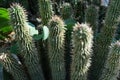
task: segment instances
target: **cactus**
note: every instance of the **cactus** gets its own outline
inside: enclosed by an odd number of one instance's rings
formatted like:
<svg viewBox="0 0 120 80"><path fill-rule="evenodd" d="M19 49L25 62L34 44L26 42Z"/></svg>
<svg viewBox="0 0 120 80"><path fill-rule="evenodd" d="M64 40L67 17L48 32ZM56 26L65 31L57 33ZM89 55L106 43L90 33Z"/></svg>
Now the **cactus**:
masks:
<svg viewBox="0 0 120 80"><path fill-rule="evenodd" d="M74 18L81 23L85 21L85 5L84 1L79 1L75 4L74 5Z"/></svg>
<svg viewBox="0 0 120 80"><path fill-rule="evenodd" d="M9 53L3 53L1 54L0 55L0 61L5 69L10 73L11 73L14 79L17 80L29 80L23 68L22 64L19 63L21 62L19 62Z"/></svg>
<svg viewBox="0 0 120 80"><path fill-rule="evenodd" d="M74 27L72 35L72 39L73 51L72 61L71 70L71 80L87 80L88 69L90 66L91 61L90 58L91 60L92 45L93 39L92 41L93 37L93 33L91 29L87 24L81 24L77 23Z"/></svg>
<svg viewBox="0 0 120 80"><path fill-rule="evenodd" d="M49 35L48 40L44 40L40 39L37 44L38 50L36 50L32 37L29 34L29 29L26 12L20 5L16 4L12 4L10 11L10 15L12 24L13 26L18 47L20 51L17 54L21 63L19 67L18 69L22 71L9 71L13 76L17 77L19 73L20 73L19 77L23 75L21 73L25 73L27 74L25 74L29 79L30 80L45 80L58 80L88 80L86 79L93 80L116 80L117 75L118 77L118 72L119 64L116 64L117 61L120 61L119 59L116 59L120 56L116 56L119 51L119 42L116 43L112 45L110 49L109 48L110 44L114 41L114 38L116 27L118 24L120 12L120 0L111 0L108 8L108 10L107 7L100 6L100 2L101 0L68 0L52 0L54 4L51 4L51 0L39 0L40 15L42 20L42 25L44 26L48 26L50 33L50 37ZM61 19L61 18L57 16L53 16L52 5L54 5L55 4L59 6L53 10L60 12L58 13L63 15L63 17L66 24L67 32L64 27L64 23ZM73 13L75 9L75 13L72 15L71 9L70 11L71 6L65 3L64 3L60 13L61 4L65 1L66 2L71 2L73 10ZM91 29L88 24L79 24L84 22L89 23L91 27L92 27L95 34L94 37L94 45L93 42L93 34ZM11 59L13 60L12 64L9 62L6 63L11 65L7 68L8 69L10 69L14 67L14 62L16 62L16 60ZM104 19L104 14L102 8L107 9L107 11L106 16L104 21L103 17ZM73 30L72 24L73 25L76 21L74 20L76 20L80 22L75 25ZM93 45L93 53L92 60L91 62L92 47L92 43ZM98 33L96 36L96 29L98 25ZM3 65L5 69L6 69L7 65L5 65L1 62ZM43 30L39 30L39 34L41 34ZM25 71L26 72L23 72L23 66ZM97 21L98 14L100 16L99 17ZM41 71L41 64L42 62L42 69ZM89 69L90 73L87 73ZM16 69L18 66L15 65ZM99 10L99 14L98 12L97 10ZM73 33L70 32L73 31ZM43 69L43 75L42 72ZM55 3L60 3L58 4ZM99 24L96 23L98 22ZM72 47L71 45L72 42ZM44 78L43 76L44 73ZM89 76L87 75L90 74ZM52 79L51 77L52 74Z"/></svg>
<svg viewBox="0 0 120 80"><path fill-rule="evenodd" d="M49 23L49 27L50 33L48 40L48 44L49 48L47 49L49 49L48 53L50 61L50 65L52 72L52 76L53 80L65 80L65 73L66 75L65 68L64 53L64 36L65 30L64 26L65 26L63 21L57 16L53 16Z"/></svg>
<svg viewBox="0 0 120 80"><path fill-rule="evenodd" d="M120 64L120 41L118 41L116 42L111 45L109 53L107 59L105 63L106 63L105 66L104 71L103 69L102 75L99 80L117 80L118 74L119 76Z"/></svg>
<svg viewBox="0 0 120 80"><path fill-rule="evenodd" d="M94 35L97 33L98 23L97 24L98 18L98 11L94 5L90 5L86 10L85 15L85 19L86 23L90 24L90 27L91 25L93 32L94 30Z"/></svg>
<svg viewBox="0 0 120 80"><path fill-rule="evenodd" d="M42 70L43 68L44 75L47 80L51 80L51 76L50 72L51 72L49 68L48 52L48 45L47 40L45 41L40 40L38 43L39 47L38 51L39 49L38 53L39 51L39 53L41 56ZM52 4L51 0L38 0L39 5L38 3L39 7L39 11L41 18L43 27L45 24L47 26L49 22L49 21L52 17L52 16L54 13L52 8ZM42 32L42 30L39 30L39 34L43 33Z"/></svg>
<svg viewBox="0 0 120 80"><path fill-rule="evenodd" d="M94 49L93 61L91 62L93 62L91 68L91 73L90 75L92 80L95 79L93 80L98 80L98 79L101 75L101 73L104 67L105 61L107 57L109 51L109 47L113 39L116 28L119 22L118 18L120 15L120 5L119 7L120 3L120 0L111 0L111 1L108 8L105 19L105 22L103 28L101 29L101 33L96 37L95 41L94 45L95 44L93 49Z"/></svg>
<svg viewBox="0 0 120 80"><path fill-rule="evenodd" d="M39 4L39 9L42 21L42 23L43 25L47 25L53 14L52 8L52 4L50 0L38 0Z"/></svg>
<svg viewBox="0 0 120 80"><path fill-rule="evenodd" d="M10 16L11 20L15 33L15 37L19 46L19 50L21 50L20 53L20 55L23 59L22 58L23 62L23 63L26 67L31 78L31 80L44 80L40 64L38 55L36 51L37 51L34 44L32 40L32 37L30 36L28 27L26 13L24 9L18 4L12 4L10 11Z"/></svg>
<svg viewBox="0 0 120 80"><path fill-rule="evenodd" d="M63 3L62 5L61 12L62 18L65 19L71 18L72 8L70 4L68 3Z"/></svg>

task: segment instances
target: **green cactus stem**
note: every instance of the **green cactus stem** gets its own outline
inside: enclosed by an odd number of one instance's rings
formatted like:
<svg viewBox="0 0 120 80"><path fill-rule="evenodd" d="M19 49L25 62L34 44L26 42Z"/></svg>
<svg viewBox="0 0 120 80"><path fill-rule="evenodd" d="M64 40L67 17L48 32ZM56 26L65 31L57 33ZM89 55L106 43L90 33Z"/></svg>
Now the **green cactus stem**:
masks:
<svg viewBox="0 0 120 80"><path fill-rule="evenodd" d="M90 5L86 10L85 15L85 19L86 23L90 24L90 27L91 25L93 32L94 30L94 35L97 33L98 23L97 24L98 18L98 11L94 5Z"/></svg>
<svg viewBox="0 0 120 80"><path fill-rule="evenodd" d="M64 25L65 26L63 21L57 16L53 16L51 20L50 21L49 26L50 34L48 39L49 53L48 53L50 61L50 65L52 73L52 79L55 80L65 80L65 73L66 75L65 68L64 53L64 37L65 29Z"/></svg>
<svg viewBox="0 0 120 80"><path fill-rule="evenodd" d="M72 11L72 7L71 7L70 3L63 3L62 6L61 11L61 15L63 19L66 19L71 18Z"/></svg>
<svg viewBox="0 0 120 80"><path fill-rule="evenodd" d="M117 80L118 75L119 77L120 63L120 43L118 40L117 42L112 44L110 48L110 49L107 59L105 63L105 67L102 73L102 75L99 80Z"/></svg>
<svg viewBox="0 0 120 80"><path fill-rule="evenodd" d="M38 54L33 41L32 38L29 33L29 30L27 22L27 17L26 12L23 7L22 7L18 4L12 4L12 5L10 9L10 14L11 22L13 26L15 33L15 37L17 42L19 46L18 46L20 51L20 55L23 59L22 58L23 63L26 67L31 78L31 80L44 80L43 74L42 73L41 66L39 60Z"/></svg>
<svg viewBox="0 0 120 80"><path fill-rule="evenodd" d="M37 5L39 5L39 9L42 21L43 26L44 25L47 25L53 14L52 5L51 0L38 0L39 4Z"/></svg>
<svg viewBox="0 0 120 80"><path fill-rule="evenodd" d="M118 19L120 15L120 5L119 7L120 3L120 0L111 0L106 14L104 26L102 27L101 32L96 38L95 41L94 46L93 50L94 48L94 53L92 63L93 61L91 68L91 75L90 73L91 80L98 80L102 73L103 67L104 69L105 61L107 58L109 51L109 47L113 39L116 29L116 28L120 21Z"/></svg>
<svg viewBox="0 0 120 80"><path fill-rule="evenodd" d="M0 54L0 62L7 71L8 72L12 75L15 80L29 80L27 77L27 76L23 68L21 63L14 58L10 53L4 53Z"/></svg>
<svg viewBox="0 0 120 80"><path fill-rule="evenodd" d="M39 50L38 51L41 56L42 70L43 68L44 75L46 79L47 80L51 80L51 72L50 74L51 71L50 70L48 56L48 44L46 39L45 41L39 40L38 44L39 42ZM38 0L39 4L38 2L39 7L39 11L41 18L43 27L44 25L47 26L49 22L49 21L52 17L53 13L54 14L52 6L52 4L51 0ZM42 32L41 28L40 30L39 28L39 34L43 33Z"/></svg>
<svg viewBox="0 0 120 80"><path fill-rule="evenodd" d="M91 47L92 49L93 37L93 33L91 28L86 24L81 24L77 23L74 27L72 35L72 39L73 51L72 59L71 72L71 80L87 80L88 71L90 66L91 60L90 61L91 57L92 50Z"/></svg>

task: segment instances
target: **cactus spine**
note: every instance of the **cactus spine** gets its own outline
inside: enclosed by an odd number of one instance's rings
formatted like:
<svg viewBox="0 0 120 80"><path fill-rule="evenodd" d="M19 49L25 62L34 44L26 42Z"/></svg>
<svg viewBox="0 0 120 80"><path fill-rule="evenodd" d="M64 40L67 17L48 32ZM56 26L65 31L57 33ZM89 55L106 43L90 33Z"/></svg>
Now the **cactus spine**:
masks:
<svg viewBox="0 0 120 80"><path fill-rule="evenodd" d="M47 25L53 14L52 7L52 5L51 0L38 0L39 2L39 9L42 21L43 26L44 25Z"/></svg>
<svg viewBox="0 0 120 80"><path fill-rule="evenodd" d="M119 76L120 64L120 43L118 40L117 42L111 45L110 49L106 62L105 67L103 71L102 75L99 80L117 80L118 74Z"/></svg>
<svg viewBox="0 0 120 80"><path fill-rule="evenodd" d="M119 7L120 3L120 0L111 0L107 11L105 19L105 23L102 29L101 28L101 33L97 36L99 37L96 37L95 41L94 45L95 44L93 49L94 49L93 61L91 62L93 62L91 68L91 75L90 73L91 78L94 78L91 80L95 79L93 80L98 80L101 75L101 73L104 67L105 61L107 57L109 51L109 47L111 43L114 36L114 35L116 28L116 27L118 24L119 23L118 18L120 15L120 5Z"/></svg>
<svg viewBox="0 0 120 80"><path fill-rule="evenodd" d="M27 77L27 76L24 70L23 69L22 65L10 54L8 53L2 53L0 56L0 61L5 69L10 73L11 73L14 79L17 80L29 80Z"/></svg>
<svg viewBox="0 0 120 80"><path fill-rule="evenodd" d="M90 5L86 10L85 15L85 20L89 25L90 23L90 27L91 25L93 32L94 30L94 35L95 35L97 31L97 26L98 28L97 24L98 26L97 20L98 22L98 11L94 5Z"/></svg>
<svg viewBox="0 0 120 80"><path fill-rule="evenodd" d="M64 54L64 36L65 30L64 26L65 26L63 21L57 16L53 16L51 20L50 21L49 25L50 27L49 26L50 34L48 40L49 49L48 47L49 51L49 53L48 53L50 61L50 64L52 72L52 76L53 80L65 80L65 73L66 75L65 71L65 67Z"/></svg>
<svg viewBox="0 0 120 80"><path fill-rule="evenodd" d="M91 60L92 45L93 39L92 41L93 37L93 33L91 29L90 27L89 29L89 26L85 24L81 24L77 23L74 27L72 35L73 52L72 60L71 71L71 80L87 80L87 75L88 69L90 66L91 61L90 58Z"/></svg>
<svg viewBox="0 0 120 80"><path fill-rule="evenodd" d="M19 46L19 48L21 51L21 53L20 54L23 59L23 62L26 67L31 78L31 80L44 80L40 64L37 52L36 51L35 46L32 40L32 38L29 34L29 30L27 26L28 26L27 23L27 19L25 11L19 4L14 4L11 6L10 13L11 21L13 25L14 30L16 34L15 33L15 37Z"/></svg>

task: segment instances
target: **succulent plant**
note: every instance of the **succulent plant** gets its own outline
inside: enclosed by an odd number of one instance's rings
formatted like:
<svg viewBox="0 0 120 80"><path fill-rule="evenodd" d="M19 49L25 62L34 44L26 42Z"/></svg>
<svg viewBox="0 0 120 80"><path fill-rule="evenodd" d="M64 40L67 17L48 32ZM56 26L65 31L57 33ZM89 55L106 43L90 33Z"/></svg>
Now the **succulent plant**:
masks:
<svg viewBox="0 0 120 80"><path fill-rule="evenodd" d="M74 27L72 35L72 39L73 51L72 59L71 72L71 80L87 80L87 76L88 72L91 62L90 58L91 60L92 51L93 33L91 28L86 24L81 24L77 23Z"/></svg>
<svg viewBox="0 0 120 80"><path fill-rule="evenodd" d="M14 79L17 80L29 80L24 70L23 66L18 60L13 57L15 56L13 56L9 53L3 53L1 54L0 52L0 61L5 69L10 73L11 73Z"/></svg>
<svg viewBox="0 0 120 80"><path fill-rule="evenodd" d="M42 21L43 26L44 25L47 25L53 14L52 5L51 0L38 0L39 4L39 9Z"/></svg>
<svg viewBox="0 0 120 80"><path fill-rule="evenodd" d="M119 55L120 51L119 52L120 42L114 42L116 41L114 37L115 33L115 32L120 21L119 19L120 13L120 0L111 0L109 6L107 2L107 6L101 5L101 0L51 0L38 0L39 10L35 9L34 8L35 13L33 12L32 11L33 16L37 11L40 13L41 21L42 22L37 25L41 26L39 30L38 29L36 39L37 51L34 42L34 40L30 34L31 30L33 33L33 26L30 31L31 26L28 22L27 15L25 9L18 4L16 3L12 4L10 10L10 15L11 23L13 27L15 34L15 42L17 42L16 52L15 50L11 50L12 46L10 49L11 53L17 53L13 55L16 55L18 58L18 60L11 54L6 53L0 49L0 53L1 52L6 54L0 54L0 62L7 71L12 75L15 80L71 80L115 80L119 79L118 75L120 75ZM54 8L55 13L59 13L56 15L62 14L62 18L66 20L62 20L59 16L53 16L54 14L52 8L53 6ZM105 17L104 19L104 14L106 10L105 11L102 8L108 9ZM25 1L21 0L20 3L24 2ZM73 10L73 12L71 12L71 7ZM76 22L77 21L80 23L75 24ZM29 6L32 8L33 10L33 6ZM14 79L8 78L8 79L12 80ZM48 33L50 33L49 35L48 37ZM109 49L110 44L111 46ZM94 40L93 38L94 35Z"/></svg>
<svg viewBox="0 0 120 80"><path fill-rule="evenodd" d="M105 63L105 67L102 73L102 75L99 80L117 80L118 75L119 77L120 63L120 41L118 41L114 43L110 46L110 49L107 59Z"/></svg>
<svg viewBox="0 0 120 80"><path fill-rule="evenodd" d="M64 25L65 27L63 20L62 20L57 16L53 16L49 23L50 28L49 26L50 34L48 40L48 44L49 48L47 49L49 49L48 53L50 61L50 65L52 74L52 79L55 80L65 80L65 73L66 75L65 68L64 53L64 37L65 29Z"/></svg>
<svg viewBox="0 0 120 80"><path fill-rule="evenodd" d="M71 15L72 11L72 7L70 3L63 3L62 6L61 11L61 15L63 19L66 19L71 18L72 13Z"/></svg>
<svg viewBox="0 0 120 80"><path fill-rule="evenodd" d="M20 51L20 55L23 59L21 60L23 60L23 64L25 65L32 80L44 80L43 74L42 71L39 60L38 54L33 41L31 35L30 37L29 30L27 21L27 17L25 9L18 4L12 4L11 8L10 9L10 14L11 22L13 26L15 33L15 37L17 41L17 44L20 46L18 46Z"/></svg>
<svg viewBox="0 0 120 80"><path fill-rule="evenodd" d="M91 67L91 71L90 73L91 79L99 80L97 79L101 76L103 68L104 68L105 62L105 61L107 58L109 50L109 45L110 47L111 42L113 42L114 34L116 30L116 28L119 23L120 22L118 18L119 18L120 14L120 6L117 5L120 5L120 0L111 0L108 8L107 11L105 18L104 24L99 35L98 34L95 40L93 50L94 52L92 62L93 62Z"/></svg>
<svg viewBox="0 0 120 80"><path fill-rule="evenodd" d="M93 32L94 30L94 36L97 32L98 26L97 20L98 22L98 11L94 5L90 5L86 10L85 15L85 19L86 23L90 24L90 27L91 25Z"/></svg>

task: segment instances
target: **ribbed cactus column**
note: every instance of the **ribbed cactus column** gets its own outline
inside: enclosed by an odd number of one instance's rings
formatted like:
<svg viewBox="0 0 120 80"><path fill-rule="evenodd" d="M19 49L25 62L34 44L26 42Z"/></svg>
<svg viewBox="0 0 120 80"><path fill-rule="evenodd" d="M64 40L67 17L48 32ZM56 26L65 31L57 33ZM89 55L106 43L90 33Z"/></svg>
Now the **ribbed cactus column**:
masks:
<svg viewBox="0 0 120 80"><path fill-rule="evenodd" d="M65 73L66 75L65 68L64 53L64 36L65 30L64 26L65 26L63 21L57 16L53 16L49 24L50 36L49 34L48 43L49 47L48 50L49 48L49 53L48 53L50 61L50 65L52 72L52 76L53 80L65 80Z"/></svg>
<svg viewBox="0 0 120 80"><path fill-rule="evenodd" d="M93 62L91 68L91 72L90 77L91 75L91 80L98 80L102 73L101 73L104 67L105 61L107 58L109 50L109 47L113 39L115 31L116 31L116 28L118 24L120 21L118 19L120 15L120 5L119 7L120 3L120 0L111 0L107 11L105 19L105 23L102 29L101 28L101 33L97 36L95 40L94 46L93 50L94 49L93 61L91 62Z"/></svg>
<svg viewBox="0 0 120 80"><path fill-rule="evenodd" d="M90 67L91 62L90 58L91 60L92 48L91 50L92 46L93 39L92 41L93 37L93 33L91 28L86 24L81 24L77 23L74 27L72 35L72 39L73 51L72 59L71 72L71 80L87 80L87 76L89 68L88 70L89 66Z"/></svg>
<svg viewBox="0 0 120 80"><path fill-rule="evenodd" d="M43 26L44 25L47 25L53 14L52 7L52 5L51 0L38 0L39 2L39 9L42 21Z"/></svg>
<svg viewBox="0 0 120 80"><path fill-rule="evenodd" d="M71 18L72 11L72 7L70 3L63 3L62 6L61 11L61 15L63 19L66 19Z"/></svg>
<svg viewBox="0 0 120 80"><path fill-rule="evenodd" d="M13 4L10 9L10 14L11 20L15 33L15 37L19 46L18 46L20 51L22 52L20 54L23 59L23 62L26 67L31 78L31 80L44 80L40 64L38 56L37 51L34 44L32 40L32 38L29 33L29 30L27 26L28 26L27 22L27 18L26 15L27 17L25 10L21 6L17 4Z"/></svg>
<svg viewBox="0 0 120 80"><path fill-rule="evenodd" d="M1 54L0 55L0 62L7 71L12 75L15 80L30 80L26 77L28 76L24 73L26 72L24 71L22 66L11 54L7 53L3 53Z"/></svg>
<svg viewBox="0 0 120 80"><path fill-rule="evenodd" d="M117 80L118 75L119 77L120 63L120 41L116 41L118 42L112 44L110 48L110 49L107 59L105 63L105 67L102 73L102 75L99 80Z"/></svg>
<svg viewBox="0 0 120 80"><path fill-rule="evenodd" d="M98 21L97 23L98 19L98 11L94 5L90 5L86 10L85 15L85 20L89 25L90 23L90 27L91 26L93 31L94 31L95 34L94 35L96 34L98 26Z"/></svg>

